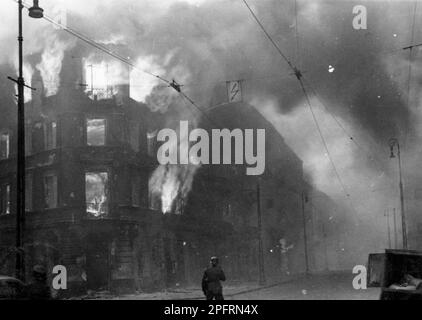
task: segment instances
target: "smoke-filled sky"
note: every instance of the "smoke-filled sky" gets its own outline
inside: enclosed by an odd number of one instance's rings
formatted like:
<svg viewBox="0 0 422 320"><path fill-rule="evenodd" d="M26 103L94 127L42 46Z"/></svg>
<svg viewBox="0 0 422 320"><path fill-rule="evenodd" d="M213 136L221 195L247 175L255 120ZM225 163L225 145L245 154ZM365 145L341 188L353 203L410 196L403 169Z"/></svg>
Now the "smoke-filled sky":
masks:
<svg viewBox="0 0 422 320"><path fill-rule="evenodd" d="M404 141L407 132L406 143L402 142L404 165L407 176L417 168L417 155L420 138L419 84L421 80L420 47L413 48L411 68L412 73L409 91L409 50L400 49L411 44L414 1L365 1L297 0L295 9L295 0L249 0L252 9L283 52L304 74L306 88L332 157L349 197L345 196L324 148L300 86L289 67L265 36L241 0L88 0L66 1L41 0L40 4L51 17L57 16L58 8L66 8L68 26L104 45L125 45L128 50L124 52L138 67L184 84L183 90L204 108L225 102L225 80L243 79L244 100L254 106L276 127L296 153L303 159L305 171L317 187L332 196L354 206L361 219L375 219L374 215L381 215L386 206L397 206L397 179L396 164L389 161L388 139L394 136ZM49 22L24 17L25 54L44 53L40 68L41 74L63 50L77 45L78 41L64 31L54 29ZM0 16L1 70L9 72L15 67L17 23L16 3L11 0L3 0ZM160 81L146 74L139 74L135 81L138 85L133 95L137 100L150 103L153 109L168 108L169 101L161 98L170 92L156 88ZM365 5L368 13L367 30L355 30L352 25L354 5ZM421 1L416 7L413 44L422 42L420 19L422 8ZM14 88L4 83L8 81L3 73L0 82L2 88ZM10 93L2 89L0 98L4 101ZM51 82L55 81L54 74L43 76ZM55 62L53 68L61 68Z"/></svg>

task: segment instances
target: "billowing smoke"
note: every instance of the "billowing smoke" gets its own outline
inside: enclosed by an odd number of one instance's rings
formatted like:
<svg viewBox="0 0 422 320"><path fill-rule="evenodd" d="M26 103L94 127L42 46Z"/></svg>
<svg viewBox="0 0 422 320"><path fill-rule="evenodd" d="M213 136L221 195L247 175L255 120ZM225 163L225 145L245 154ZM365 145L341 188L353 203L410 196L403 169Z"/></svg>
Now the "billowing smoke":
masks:
<svg viewBox="0 0 422 320"><path fill-rule="evenodd" d="M255 106L285 136L288 143L303 159L306 173L317 187L337 199L342 199L359 219L378 228L379 216L387 206L397 207L397 187L396 164L389 161L388 138L395 136L401 140L410 137L404 145L405 176L414 171L417 164L413 146L422 137L419 128L421 122L419 84L421 77L421 66L417 59L418 49L413 49L412 80L413 88L408 96L407 83L409 61L405 51L400 48L410 44L412 12L414 5L413 1L363 1L297 0L297 24L295 14L295 1L263 0L248 1L267 30L286 55L304 74L309 94L329 149L344 184L345 191L340 186L322 143L297 80L290 69L259 28L242 1L214 0L200 0L84 1L55 2L67 9L69 26L106 45L121 43L127 44L130 58L139 68L182 84L182 90L203 108L225 102L224 82L228 80L243 79L244 100ZM176 114L181 119L198 119L201 115L171 88L155 77L132 70L132 97L138 101L146 102L152 110L172 117ZM156 190L167 192L166 201L171 202L182 193L187 196L194 169L158 167L151 182ZM46 22L31 22L26 28L29 41L25 43L27 52L42 52L49 49L39 36L40 32L52 28ZM352 25L353 6L365 4L368 11L368 30L355 30ZM0 28L0 39L7 49L15 47L15 30ZM17 23L12 19L15 6L6 4L7 18L1 23L8 26ZM11 61L16 51L4 51L1 62ZM40 5L51 5L53 0L43 0ZM43 75L43 79L55 82L50 75ZM420 36L416 31L414 42L419 44ZM61 40L64 31L55 30ZM318 100L313 94L313 88L318 92Z"/></svg>
<svg viewBox="0 0 422 320"><path fill-rule="evenodd" d="M139 58L136 62L136 68L131 71L130 81L131 89L131 97L135 100L141 102L147 103L150 108L154 111L162 110L162 108L153 103L149 103L146 101L146 97L154 96L153 90L159 90L165 88L161 83L160 79L151 77L151 75L142 71L144 70L156 75L164 74L165 70L161 67L160 67L158 63L154 61L154 57L150 56L146 57ZM169 103L163 107L166 108L162 111L165 111Z"/></svg>

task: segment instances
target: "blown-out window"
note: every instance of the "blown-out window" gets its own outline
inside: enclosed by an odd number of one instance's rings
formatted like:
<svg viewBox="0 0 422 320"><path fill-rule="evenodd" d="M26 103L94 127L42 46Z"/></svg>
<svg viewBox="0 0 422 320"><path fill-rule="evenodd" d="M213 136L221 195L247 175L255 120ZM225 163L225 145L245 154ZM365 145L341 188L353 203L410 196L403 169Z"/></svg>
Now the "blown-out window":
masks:
<svg viewBox="0 0 422 320"><path fill-rule="evenodd" d="M91 118L93 119L87 119L86 126L87 145L92 146L104 146L106 142L106 121L105 119L95 118L97 119Z"/></svg>
<svg viewBox="0 0 422 320"><path fill-rule="evenodd" d="M45 208L49 209L53 208L57 208L58 202L58 182L57 175L53 173L48 173L44 175L44 198Z"/></svg>
<svg viewBox="0 0 422 320"><path fill-rule="evenodd" d="M147 152L148 156L153 157L154 157L155 153L156 153L157 141L157 136L158 132L156 129L155 131L147 133Z"/></svg>
<svg viewBox="0 0 422 320"><path fill-rule="evenodd" d="M100 217L108 214L108 172L86 172L85 175L86 191L85 189L86 199L86 203L87 213L92 216L96 217Z"/></svg>
<svg viewBox="0 0 422 320"><path fill-rule="evenodd" d="M231 217L232 213L232 207L230 203L224 203L222 208L223 216L226 217Z"/></svg>
<svg viewBox="0 0 422 320"><path fill-rule="evenodd" d="M141 200L142 196L141 192L141 180L140 176L134 176L132 179L132 206L141 206Z"/></svg>
<svg viewBox="0 0 422 320"><path fill-rule="evenodd" d="M132 148L135 152L139 152L139 145L140 141L139 136L140 127L138 123L130 122L130 143Z"/></svg>
<svg viewBox="0 0 422 320"><path fill-rule="evenodd" d="M32 211L33 209L32 187L33 181L33 177L32 173L28 173L26 174L25 183L25 210L28 211Z"/></svg>
<svg viewBox="0 0 422 320"><path fill-rule="evenodd" d="M1 133L0 136L0 160L7 159L9 158L10 150L10 137L9 133Z"/></svg>
<svg viewBox="0 0 422 320"><path fill-rule="evenodd" d="M27 125L25 129L25 155L28 156L32 154L32 127L31 125Z"/></svg>
<svg viewBox="0 0 422 320"><path fill-rule="evenodd" d="M4 184L0 185L0 213L1 215L10 214L10 184Z"/></svg>
<svg viewBox="0 0 422 320"><path fill-rule="evenodd" d="M113 97L118 91L116 87L116 83L117 79L121 79L121 70L119 70L119 65L111 62L93 63L86 61L85 64L85 75L87 87L86 88L86 92L91 99L96 100L109 99Z"/></svg>
<svg viewBox="0 0 422 320"><path fill-rule="evenodd" d="M161 198L155 193L150 190L152 189L149 189L148 196L148 208L152 210L161 210Z"/></svg>
<svg viewBox="0 0 422 320"><path fill-rule="evenodd" d="M44 131L44 135L45 149L47 150L51 150L56 148L57 144L57 122L53 121L46 124L45 123Z"/></svg>
<svg viewBox="0 0 422 320"><path fill-rule="evenodd" d="M175 203L175 209L174 211L175 213L180 215L184 213L184 211L185 203L183 198L177 198L176 202Z"/></svg>
<svg viewBox="0 0 422 320"><path fill-rule="evenodd" d="M42 122L35 122L32 128L32 140L31 144L32 150L31 148L31 153L37 153L41 152L45 150L44 127Z"/></svg>

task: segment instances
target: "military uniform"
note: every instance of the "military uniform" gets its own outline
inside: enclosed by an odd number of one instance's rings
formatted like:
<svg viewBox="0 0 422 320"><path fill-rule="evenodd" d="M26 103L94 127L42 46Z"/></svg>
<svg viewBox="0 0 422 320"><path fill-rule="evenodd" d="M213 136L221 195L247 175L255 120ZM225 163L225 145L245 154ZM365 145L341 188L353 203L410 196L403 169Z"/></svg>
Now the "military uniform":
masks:
<svg viewBox="0 0 422 320"><path fill-rule="evenodd" d="M213 266L205 270L202 281L202 289L207 300L224 300L222 286L220 281L226 281L225 275L221 267L217 265L218 266Z"/></svg>
<svg viewBox="0 0 422 320"><path fill-rule="evenodd" d="M40 300L51 299L51 293L50 288L47 282L47 273L44 267L40 265L36 265L33 269L33 280L27 287L27 294L30 299L36 300Z"/></svg>

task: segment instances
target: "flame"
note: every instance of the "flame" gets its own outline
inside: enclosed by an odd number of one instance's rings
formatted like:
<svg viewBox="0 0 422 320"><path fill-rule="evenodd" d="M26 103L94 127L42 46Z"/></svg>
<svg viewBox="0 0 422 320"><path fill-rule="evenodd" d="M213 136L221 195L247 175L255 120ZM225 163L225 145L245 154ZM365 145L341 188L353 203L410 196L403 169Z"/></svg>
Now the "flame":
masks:
<svg viewBox="0 0 422 320"><path fill-rule="evenodd" d="M151 96L156 97L165 97L165 107L169 104L168 100L175 96L172 91L168 90L168 86L153 75L165 75L165 70L156 61L157 59L152 56L141 56L137 58L134 69L125 65L121 62L112 59L104 60L99 60L97 55L92 55L85 60L85 77L87 86L86 91L92 98L95 95L99 99L108 99L118 93L120 85L130 85L130 97L139 102L148 103L151 108L155 111L165 109L161 103L151 103Z"/></svg>
<svg viewBox="0 0 422 320"><path fill-rule="evenodd" d="M153 173L149 181L149 186L152 198L158 198L161 202L161 209L164 214L172 211L174 202L177 199L183 200L184 203L191 189L194 176L200 165L191 165L193 164L183 165L159 165ZM173 149L180 149L182 146L177 141L170 147ZM183 136L178 139L188 139L188 136Z"/></svg>
<svg viewBox="0 0 422 320"><path fill-rule="evenodd" d="M170 170L166 170L166 173L162 187L162 193L161 197L162 205L162 209L163 213L167 213L171 211L172 207L174 201L178 195L180 186L180 182L177 178L177 168L173 167L170 167Z"/></svg>
<svg viewBox="0 0 422 320"><path fill-rule="evenodd" d="M123 63L115 60L98 60L98 56L92 55L86 59L84 64L86 83L87 85L86 92L92 99L95 95L99 100L104 99L109 99L119 93L119 86L128 84L128 67L123 65Z"/></svg>
<svg viewBox="0 0 422 320"><path fill-rule="evenodd" d="M164 214L172 212L175 200L180 199L185 200L187 197L191 189L194 175L199 166L193 165L159 165L153 173L149 181L150 190L152 197L158 198L161 202L161 209Z"/></svg>
<svg viewBox="0 0 422 320"><path fill-rule="evenodd" d="M62 66L62 61L64 56L64 52L72 46L73 42L66 42L59 39L57 35L54 34L50 36L51 40L52 41L48 41L46 46L42 54L42 58L40 63L35 67L40 71L44 86L44 92L46 96L51 96L57 94L58 89L60 85L60 73Z"/></svg>

